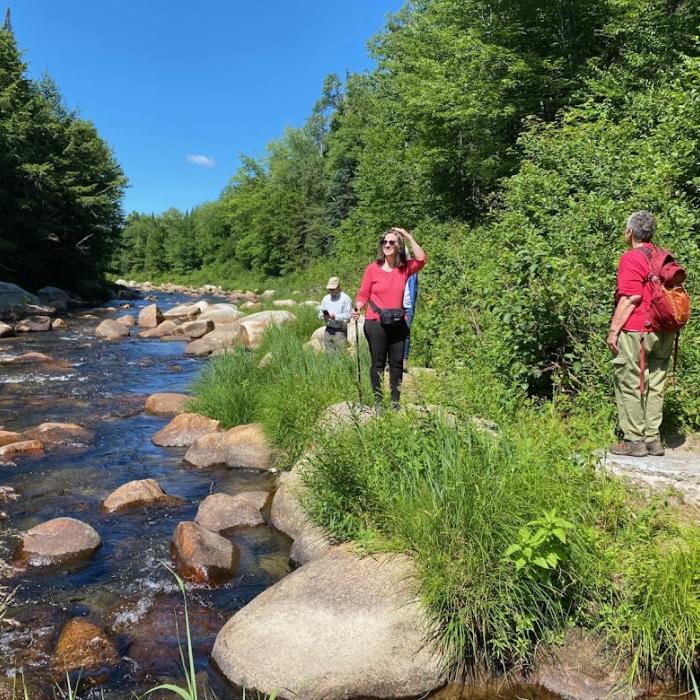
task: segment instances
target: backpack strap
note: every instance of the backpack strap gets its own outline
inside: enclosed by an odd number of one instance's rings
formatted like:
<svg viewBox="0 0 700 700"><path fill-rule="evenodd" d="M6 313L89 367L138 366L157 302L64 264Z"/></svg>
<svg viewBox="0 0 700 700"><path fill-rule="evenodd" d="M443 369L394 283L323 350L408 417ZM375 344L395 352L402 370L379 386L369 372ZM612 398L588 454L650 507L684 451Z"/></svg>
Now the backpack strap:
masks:
<svg viewBox="0 0 700 700"><path fill-rule="evenodd" d="M643 396L645 392L645 371L646 367L645 346L645 334L643 331L640 335L640 394Z"/></svg>
<svg viewBox="0 0 700 700"><path fill-rule="evenodd" d="M374 312L381 316L381 309L378 307L376 305L371 299L368 299L368 303Z"/></svg>

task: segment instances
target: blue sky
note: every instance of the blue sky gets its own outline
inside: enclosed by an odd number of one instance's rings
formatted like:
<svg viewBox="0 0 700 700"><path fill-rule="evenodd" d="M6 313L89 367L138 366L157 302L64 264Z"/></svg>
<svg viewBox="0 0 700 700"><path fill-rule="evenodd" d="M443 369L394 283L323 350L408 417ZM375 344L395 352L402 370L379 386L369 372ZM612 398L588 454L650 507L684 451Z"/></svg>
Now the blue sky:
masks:
<svg viewBox="0 0 700 700"><path fill-rule="evenodd" d="M239 164L239 154L262 155L267 142L279 136L287 125L300 125L309 114L327 74L371 68L365 42L385 25L386 15L401 8L403 0L273 0L250 2L239 0L202 0L193 3L180 0L63 0L0 0L1 9L10 4L14 30L33 77L48 71L56 81L67 103L96 124L101 135L111 144L131 183L124 204L125 211L160 212L172 206L186 209L217 197Z"/></svg>

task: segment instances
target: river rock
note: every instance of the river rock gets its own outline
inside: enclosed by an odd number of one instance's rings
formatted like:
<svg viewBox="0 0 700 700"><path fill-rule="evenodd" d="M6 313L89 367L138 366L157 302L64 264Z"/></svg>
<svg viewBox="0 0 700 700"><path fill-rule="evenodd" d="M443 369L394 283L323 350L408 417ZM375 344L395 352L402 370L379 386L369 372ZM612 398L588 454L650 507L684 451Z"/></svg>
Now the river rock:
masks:
<svg viewBox="0 0 700 700"><path fill-rule="evenodd" d="M302 474L305 463L303 459L291 470L279 476L278 487L273 499L271 514L271 521L274 527L286 534L294 540L290 554L290 559L294 565L301 566L323 556L331 549L332 545L325 532L311 521L302 505L305 491Z"/></svg>
<svg viewBox="0 0 700 700"><path fill-rule="evenodd" d="M12 337L14 335L14 331L13 327L3 322L0 322L0 338L8 337Z"/></svg>
<svg viewBox="0 0 700 700"><path fill-rule="evenodd" d="M236 322L241 318L242 314L234 304L216 304L211 306L204 312L200 315L199 320L212 320L217 327L222 324L227 324Z"/></svg>
<svg viewBox="0 0 700 700"><path fill-rule="evenodd" d="M28 292L17 285L12 283L0 282L0 310L27 304L39 304L38 297Z"/></svg>
<svg viewBox="0 0 700 700"><path fill-rule="evenodd" d="M323 432L328 432L353 425L362 425L377 415L370 407L356 403L344 402L339 402L328 407L322 415L319 421L319 429Z"/></svg>
<svg viewBox="0 0 700 700"><path fill-rule="evenodd" d="M199 339L191 341L185 348L185 355L200 357L210 355L213 351L240 346L245 347L248 345L248 335L246 330L241 323L228 324L225 329L221 326Z"/></svg>
<svg viewBox="0 0 700 700"><path fill-rule="evenodd" d="M264 471L272 469L274 455L272 447L260 424L254 423L235 427L225 432L223 440L224 460L227 466L234 468L251 469Z"/></svg>
<svg viewBox="0 0 700 700"><path fill-rule="evenodd" d="M199 468L203 468L225 463L224 442L224 433L220 432L215 432L203 435L195 440L188 449L184 456L185 461L194 466Z"/></svg>
<svg viewBox="0 0 700 700"><path fill-rule="evenodd" d="M23 440L23 437L21 433L10 431L0 430L0 447L2 447L9 444L18 442Z"/></svg>
<svg viewBox="0 0 700 700"><path fill-rule="evenodd" d="M272 311L262 311L243 318L241 322L247 333L247 347L250 349L257 349L261 343L265 330L272 325L279 326L295 320L296 316L290 312L285 310L276 310Z"/></svg>
<svg viewBox="0 0 700 700"><path fill-rule="evenodd" d="M301 306L307 306L320 307L320 302L313 300L306 300L300 303Z"/></svg>
<svg viewBox="0 0 700 700"><path fill-rule="evenodd" d="M124 325L128 328L133 328L136 324L136 319L132 315L123 315L115 319L115 321Z"/></svg>
<svg viewBox="0 0 700 700"><path fill-rule="evenodd" d="M628 700L645 694L645 690L636 683L630 688L627 683L627 673L629 669L621 661L618 655L606 648L605 640L575 628L568 631L562 644L553 648L539 649L534 670L528 679L529 683L540 685L557 696L574 700L599 700L603 698L615 698L619 700Z"/></svg>
<svg viewBox="0 0 700 700"><path fill-rule="evenodd" d="M60 517L45 522L32 528L23 536L20 551L21 556L32 566L61 563L90 558L101 545L101 539L97 532L88 524L70 517Z"/></svg>
<svg viewBox="0 0 700 700"><path fill-rule="evenodd" d="M69 294L63 290L56 287L48 286L41 289L37 292L40 303L52 306L57 310L67 310L69 307L71 302Z"/></svg>
<svg viewBox="0 0 700 700"><path fill-rule="evenodd" d="M214 330L214 321L208 319L206 320L199 320L189 321L184 323L176 329L175 334L183 336L193 340L201 337Z"/></svg>
<svg viewBox="0 0 700 700"><path fill-rule="evenodd" d="M38 315L28 317L22 320L13 327L16 333L32 332L42 332L50 330L51 326L51 320L49 316Z"/></svg>
<svg viewBox="0 0 700 700"><path fill-rule="evenodd" d="M8 458L23 454L37 454L43 452L44 446L42 442L32 439L28 440L24 439L20 441L11 443L4 446L0 447L0 458Z"/></svg>
<svg viewBox="0 0 700 700"><path fill-rule="evenodd" d="M95 328L95 335L97 338L101 338L109 340L115 340L130 336L130 329L124 324L112 319L105 319Z"/></svg>
<svg viewBox="0 0 700 700"><path fill-rule="evenodd" d="M150 478L131 481L119 487L106 497L102 503L102 510L110 513L133 508L140 508L155 505L173 505L179 503L181 499L167 495L162 489L156 480Z"/></svg>
<svg viewBox="0 0 700 700"><path fill-rule="evenodd" d="M302 697L306 700L334 698L400 698L424 696L445 684L440 657L427 641L431 636L425 614L411 586L414 571L409 559L400 555L383 555L359 559L345 552L338 551L302 567L263 592L231 618L217 636L212 655L217 666L228 679L237 685L268 694L277 688L282 698Z"/></svg>
<svg viewBox="0 0 700 700"><path fill-rule="evenodd" d="M239 563L240 555L239 549L228 540L215 533L209 531L194 522L185 521L178 524L175 530L171 547L171 553L176 563L176 569L181 576L196 583L212 585L216 585L232 577L235 573Z"/></svg>
<svg viewBox="0 0 700 700"><path fill-rule="evenodd" d="M205 301L200 301L192 304L182 304L174 307L164 312L163 313L164 318L169 319L177 318L191 320L195 319L209 307L209 303Z"/></svg>
<svg viewBox="0 0 700 700"><path fill-rule="evenodd" d="M159 338L173 334L178 327L179 323L173 320L164 320L158 324L155 328L150 328L146 330L139 332L139 337L146 338Z"/></svg>
<svg viewBox="0 0 700 700"><path fill-rule="evenodd" d="M146 329L155 328L164 320L164 318L159 308L156 304L151 304L141 309L139 313L138 322L139 327Z"/></svg>
<svg viewBox="0 0 700 700"><path fill-rule="evenodd" d="M275 290L269 289L264 291L259 295L259 299L263 301L268 301L272 300L275 294Z"/></svg>
<svg viewBox="0 0 700 700"><path fill-rule="evenodd" d="M274 307L281 308L291 308L297 306L297 302L292 299L284 299L282 300L276 300L272 302Z"/></svg>
<svg viewBox="0 0 700 700"><path fill-rule="evenodd" d="M72 446L84 446L93 443L94 436L91 431L73 423L66 423L46 422L35 427L24 431L23 435L25 439L38 440L50 447L61 445Z"/></svg>
<svg viewBox="0 0 700 700"><path fill-rule="evenodd" d="M158 446L180 447L189 446L199 437L219 430L220 422L195 413L181 413L155 434L152 440Z"/></svg>
<svg viewBox="0 0 700 700"><path fill-rule="evenodd" d="M65 320L61 318L56 318L51 321L51 330L62 330L67 328L68 326Z"/></svg>
<svg viewBox="0 0 700 700"><path fill-rule="evenodd" d="M154 415L173 416L184 412L185 403L193 397L179 393L172 393L162 392L150 395L147 399L145 405L145 412Z"/></svg>
<svg viewBox="0 0 700 700"><path fill-rule="evenodd" d="M55 671L63 673L77 670L81 670L86 672L98 670L116 665L120 660L115 646L102 629L82 618L74 618L67 623L62 630L56 645L52 658L51 665Z"/></svg>
<svg viewBox="0 0 700 700"><path fill-rule="evenodd" d="M16 356L4 356L0 358L0 362L7 363L20 364L35 363L39 362L44 363L56 363L56 361L50 356L43 353L30 351Z"/></svg>
<svg viewBox="0 0 700 700"><path fill-rule="evenodd" d="M261 302L247 301L240 306L241 310L250 311L257 310L261 308Z"/></svg>
<svg viewBox="0 0 700 700"><path fill-rule="evenodd" d="M261 491L244 493L233 496L221 493L210 494L200 505L194 521L206 529L215 532L225 532L237 527L263 525L265 521L260 511L265 506L269 494Z"/></svg>

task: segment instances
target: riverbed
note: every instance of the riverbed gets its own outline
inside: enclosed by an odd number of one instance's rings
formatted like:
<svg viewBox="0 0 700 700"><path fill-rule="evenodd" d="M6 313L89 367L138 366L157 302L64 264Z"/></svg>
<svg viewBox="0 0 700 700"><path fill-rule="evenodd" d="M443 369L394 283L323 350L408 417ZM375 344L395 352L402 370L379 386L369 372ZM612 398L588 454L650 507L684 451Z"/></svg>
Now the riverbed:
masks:
<svg viewBox="0 0 700 700"><path fill-rule="evenodd" d="M0 668L6 676L21 668L29 686L51 689L50 657L60 630L73 617L83 616L103 629L116 642L121 662L100 683L105 698L130 698L133 691L143 692L163 680L183 680L177 638L184 639L181 594L165 566L171 563L169 547L176 523L193 519L200 502L211 492L235 493L274 489L273 475L224 468L196 469L183 462L184 448L158 448L150 438L170 420L144 414L145 397L154 392L187 392L205 363L184 356L185 343L138 338L136 327L129 338L112 342L95 339L94 329L101 320L127 314L137 317L139 309L152 301L138 300L127 310L117 308L125 302L116 300L104 305L118 310L79 310L64 314L68 328L0 340L0 358L35 350L53 357L55 363L0 363L0 427L17 431L50 421L75 423L95 431L94 444L88 447L55 448L38 457L20 457L0 467L0 485L14 487L20 498L0 503L6 517L0 524L0 559L13 560L19 533L53 517L70 516L92 524L102 539L102 546L92 560L76 568L36 569L18 573L0 584L19 587L9 615L21 624L16 629L0 625ZM209 654L218 630L232 614L287 573L290 540L270 526L237 530L229 537L242 551L237 577L217 589L188 586L188 598L197 670L203 672L219 697L238 697L209 665ZM114 489L130 480L156 478L166 493L184 499L179 506L151 508L110 515L100 512L101 501ZM157 294L157 302L163 310L192 299L178 294ZM204 296L210 302L225 300Z"/></svg>

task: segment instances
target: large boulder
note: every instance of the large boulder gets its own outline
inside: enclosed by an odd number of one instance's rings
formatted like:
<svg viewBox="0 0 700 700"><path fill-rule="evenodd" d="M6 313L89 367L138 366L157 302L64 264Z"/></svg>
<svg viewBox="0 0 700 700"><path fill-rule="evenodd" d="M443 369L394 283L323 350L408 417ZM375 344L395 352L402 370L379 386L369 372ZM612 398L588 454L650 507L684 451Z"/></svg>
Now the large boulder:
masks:
<svg viewBox="0 0 700 700"><path fill-rule="evenodd" d="M128 315L123 315L115 319L115 321L124 325L128 328L133 328L136 324L136 320L133 316L126 314Z"/></svg>
<svg viewBox="0 0 700 700"><path fill-rule="evenodd" d="M271 326L279 326L295 320L296 316L290 312L285 310L275 310L271 311L264 311L255 313L243 318L241 322L247 333L247 345L249 349L254 349L258 348L262 340L265 330Z"/></svg>
<svg viewBox="0 0 700 700"><path fill-rule="evenodd" d="M161 392L150 395L147 399L145 405L145 412L153 415L168 416L172 416L180 414L185 411L185 403L193 397L185 394L177 393Z"/></svg>
<svg viewBox="0 0 700 700"><path fill-rule="evenodd" d="M174 307L164 312L163 313L164 318L169 319L176 318L181 319L192 320L196 318L209 307L209 303L203 300L192 304L182 304Z"/></svg>
<svg viewBox="0 0 700 700"><path fill-rule="evenodd" d="M37 296L28 292L17 285L12 283L0 282L0 310L6 309L27 304L39 304L39 300Z"/></svg>
<svg viewBox="0 0 700 700"><path fill-rule="evenodd" d="M29 440L23 439L23 440L10 443L0 447L0 458L4 458L4 459L24 454L39 454L43 451L44 447L43 443L37 440Z"/></svg>
<svg viewBox="0 0 700 700"><path fill-rule="evenodd" d="M201 357L207 356L218 350L231 348L239 346L247 347L248 343L248 335L246 330L241 323L237 322L224 326L218 327L213 331L196 340L191 341L185 348L185 354L190 356Z"/></svg>
<svg viewBox="0 0 700 700"><path fill-rule="evenodd" d="M233 323L237 321L241 318L242 314L234 304L215 304L211 306L204 312L200 315L199 320L212 320L216 326L223 324Z"/></svg>
<svg viewBox="0 0 700 700"><path fill-rule="evenodd" d="M0 321L0 338L10 337L14 336L14 328L10 325Z"/></svg>
<svg viewBox="0 0 700 700"><path fill-rule="evenodd" d="M63 290L56 287L48 286L38 290L37 295L41 304L52 306L58 310L65 310L69 308L71 302L69 294Z"/></svg>
<svg viewBox="0 0 700 700"><path fill-rule="evenodd" d="M214 321L210 320L198 320L188 321L180 325L175 331L175 335L180 335L192 340L200 338L214 330Z"/></svg>
<svg viewBox="0 0 700 700"><path fill-rule="evenodd" d="M159 338L174 334L179 324L177 321L171 320L164 320L155 327L139 332L139 337L146 338Z"/></svg>
<svg viewBox="0 0 700 700"><path fill-rule="evenodd" d="M44 445L52 447L60 445L69 446L86 446L93 442L94 436L91 431L76 424L68 423L46 422L35 427L24 431L23 435L24 439L35 440L41 441Z"/></svg>
<svg viewBox="0 0 700 700"><path fill-rule="evenodd" d="M305 493L302 472L305 463L301 461L291 470L281 475L278 482L278 488L273 499L271 513L271 521L274 527L283 532L294 540L290 554L290 559L294 565L301 566L323 556L331 549L331 544L324 531L310 520L302 504Z"/></svg>
<svg viewBox="0 0 700 700"><path fill-rule="evenodd" d="M155 444L160 446L177 447L189 446L202 435L218 431L220 423L217 421L195 413L181 413L155 434L152 439Z"/></svg>
<svg viewBox="0 0 700 700"><path fill-rule="evenodd" d="M130 329L124 324L112 319L105 319L95 328L95 335L97 338L101 338L109 340L116 340L130 336Z"/></svg>
<svg viewBox="0 0 700 700"><path fill-rule="evenodd" d="M134 480L120 486L107 496L102 503L102 510L110 513L128 509L139 508L155 505L172 505L179 503L181 499L167 495L155 479Z"/></svg>
<svg viewBox="0 0 700 700"><path fill-rule="evenodd" d="M265 521L260 511L266 504L269 494L265 492L248 492L232 496L222 493L210 494L199 506L195 521L204 528L213 532L226 532L238 527L263 525Z"/></svg>
<svg viewBox="0 0 700 700"><path fill-rule="evenodd" d="M60 517L45 522L32 528L23 536L20 548L20 556L32 566L63 563L90 558L101 545L101 539L97 532L88 524L70 517Z"/></svg>
<svg viewBox="0 0 700 700"><path fill-rule="evenodd" d="M138 320L138 325L143 329L155 328L164 320L163 316L159 308L156 304L151 304L141 309L139 313Z"/></svg>
<svg viewBox="0 0 700 700"><path fill-rule="evenodd" d="M223 454L226 465L233 468L251 469L265 471L273 468L274 451L259 422L235 427L229 430L224 434L223 445Z"/></svg>
<svg viewBox="0 0 700 700"><path fill-rule="evenodd" d="M35 332L44 332L51 329L51 320L49 316L41 315L27 317L15 324L14 329L16 333Z"/></svg>
<svg viewBox="0 0 700 700"><path fill-rule="evenodd" d="M410 560L400 555L382 555L360 559L346 552L336 551L295 571L259 595L230 619L217 636L212 655L217 666L228 679L237 685L268 694L278 689L281 698L303 697L307 700L334 698L406 698L426 695L444 684L441 659L429 641L432 635L423 610L412 587L413 569Z"/></svg>
<svg viewBox="0 0 700 700"><path fill-rule="evenodd" d="M239 549L228 540L202 527L194 522L181 522L176 527L171 545L171 552L176 564L176 569L181 576L196 583L212 585L216 585L232 577L235 573L239 563L240 555Z"/></svg>
<svg viewBox="0 0 700 700"><path fill-rule="evenodd" d="M52 668L56 671L62 673L78 670L89 672L111 667L119 663L119 656L115 646L102 629L82 618L74 618L67 623L62 630L56 645L51 662Z"/></svg>
<svg viewBox="0 0 700 700"><path fill-rule="evenodd" d="M204 468L225 463L224 444L224 433L220 432L213 432L198 437L191 445L184 456L185 461L194 466L200 468Z"/></svg>

